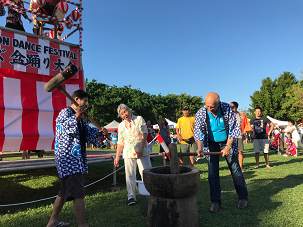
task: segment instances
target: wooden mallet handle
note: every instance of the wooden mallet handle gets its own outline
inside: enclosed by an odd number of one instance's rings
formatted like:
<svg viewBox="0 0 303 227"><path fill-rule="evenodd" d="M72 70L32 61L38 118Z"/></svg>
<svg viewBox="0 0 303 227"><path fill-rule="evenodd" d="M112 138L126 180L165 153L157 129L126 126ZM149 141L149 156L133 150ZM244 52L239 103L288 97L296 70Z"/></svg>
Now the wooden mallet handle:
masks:
<svg viewBox="0 0 303 227"><path fill-rule="evenodd" d="M178 153L179 158L180 157L185 156L195 156L198 154L194 153ZM204 155L222 155L222 152L203 152Z"/></svg>
<svg viewBox="0 0 303 227"><path fill-rule="evenodd" d="M74 105L79 106L79 105L66 91L62 86L63 85L60 85L56 88L60 91L71 101ZM96 121L85 111L83 111L83 114L89 119L92 124L96 126L99 130L102 129ZM107 133L106 135L104 135L108 138L107 139L111 140L110 136Z"/></svg>

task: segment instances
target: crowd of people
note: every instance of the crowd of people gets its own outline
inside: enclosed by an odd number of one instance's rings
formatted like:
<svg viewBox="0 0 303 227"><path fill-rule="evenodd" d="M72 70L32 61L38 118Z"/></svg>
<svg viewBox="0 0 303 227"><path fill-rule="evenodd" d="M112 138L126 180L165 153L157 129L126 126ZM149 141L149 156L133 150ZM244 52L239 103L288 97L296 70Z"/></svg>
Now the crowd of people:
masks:
<svg viewBox="0 0 303 227"><path fill-rule="evenodd" d="M177 120L177 137L181 143L179 152L186 153L191 152L195 156L199 157L206 156L208 167L208 179L212 204L210 208L211 212L216 213L221 207L221 193L218 155L211 155L211 152L220 152L227 162L239 200L238 208L243 209L247 207L248 201L248 192L243 173L243 142L246 138L242 139L244 134L249 134L253 141L256 163L255 169L259 167L259 153L263 152L267 168L272 168L269 164L269 158L268 154L270 137L275 125L267 118L262 115L262 110L259 106L255 108L255 117L249 121L246 116L238 112L238 102L229 103L221 102L218 93L208 93L205 98L205 105L199 109L195 117L190 116L190 107L185 105L182 109L183 116ZM67 226L71 224L58 221L60 212L66 201L73 200L76 218L79 226L87 226L84 215L84 189L83 174L87 174L88 170L86 151L86 142L98 146L102 136L109 136L106 129L91 128L82 117L83 113L88 106L89 94L82 90L76 90L72 96L79 106L73 104L69 107L61 110L56 120L56 128L55 151L56 165L61 183L59 192L54 204L52 215L47 226ZM125 175L127 191L127 205L136 205L136 169L138 165L140 175L143 181L143 170L152 167L150 157L154 132L150 119L146 123L143 117L133 115L131 108L124 104L120 104L117 109L118 116L123 120L111 135L113 141L111 145L117 148L114 166L119 167L120 156L122 152L125 166ZM291 145L299 146L297 130L291 120L289 126L282 132L287 134L286 142L287 146L286 154L290 155L294 154ZM165 119L159 119L155 116L160 129L160 134L166 143L170 142L169 127ZM194 166L194 159L189 159L189 165ZM179 165L184 165L184 160L180 159ZM266 125L270 125L270 130L266 131Z"/></svg>

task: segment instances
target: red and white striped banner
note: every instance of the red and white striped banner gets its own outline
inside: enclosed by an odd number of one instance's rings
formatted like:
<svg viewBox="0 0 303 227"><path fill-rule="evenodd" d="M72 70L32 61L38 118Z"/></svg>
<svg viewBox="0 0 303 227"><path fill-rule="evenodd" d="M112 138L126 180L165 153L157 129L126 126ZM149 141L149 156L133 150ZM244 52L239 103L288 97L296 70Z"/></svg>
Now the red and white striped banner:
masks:
<svg viewBox="0 0 303 227"><path fill-rule="evenodd" d="M45 150L53 148L55 129L55 120L60 110L71 104L70 101L60 92L56 89L49 93L44 90L44 84L65 68L70 61L77 66L79 66L79 49L74 47L32 37L12 33L4 30L0 30L0 47L1 51L0 58L0 151L35 150ZM79 71L76 75L67 81L63 86L69 94L78 89L84 89L83 71ZM49 68L44 63L44 59L49 59ZM71 51L77 58L72 57ZM17 44L19 40L19 47L13 43ZM18 57L16 60L14 56ZM26 47L21 45L27 45Z"/></svg>

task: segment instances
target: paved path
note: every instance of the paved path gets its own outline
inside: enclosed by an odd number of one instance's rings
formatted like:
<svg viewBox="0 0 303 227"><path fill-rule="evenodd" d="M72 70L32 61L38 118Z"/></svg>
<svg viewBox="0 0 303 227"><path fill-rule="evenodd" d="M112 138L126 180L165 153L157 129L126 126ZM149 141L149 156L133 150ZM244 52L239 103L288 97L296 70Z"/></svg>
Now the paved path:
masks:
<svg viewBox="0 0 303 227"><path fill-rule="evenodd" d="M54 167L55 167L55 161L54 156L45 156L42 158L36 158L38 156L35 156L35 158L5 161L4 160L0 161L0 172L6 172L22 170L35 169ZM87 151L88 161L89 165L91 163L104 162L108 162L112 161L111 156L115 156L116 152L115 151L107 150L102 150L100 151ZM6 154L17 154L15 153L3 153ZM21 151L20 154L22 154Z"/></svg>

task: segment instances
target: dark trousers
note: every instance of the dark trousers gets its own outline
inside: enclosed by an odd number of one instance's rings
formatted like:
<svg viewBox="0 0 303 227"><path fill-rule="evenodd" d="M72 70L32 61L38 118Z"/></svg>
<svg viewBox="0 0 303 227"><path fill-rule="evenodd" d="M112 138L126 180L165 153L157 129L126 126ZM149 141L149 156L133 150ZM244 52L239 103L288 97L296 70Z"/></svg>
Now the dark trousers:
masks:
<svg viewBox="0 0 303 227"><path fill-rule="evenodd" d="M5 27L14 29L22 31L25 31L23 26L18 22L15 24L14 24L7 22Z"/></svg>
<svg viewBox="0 0 303 227"><path fill-rule="evenodd" d="M225 157L232 175L233 181L239 200L248 200L248 195L247 188L243 174L238 161L238 155L234 155L231 148L229 155ZM208 168L209 170L208 177L210 189L210 198L213 203L221 204L221 191L219 173L219 157L221 156L215 155L210 155L210 159L208 161ZM210 141L209 146L210 152L217 152L222 150L226 146L226 142L214 142Z"/></svg>

